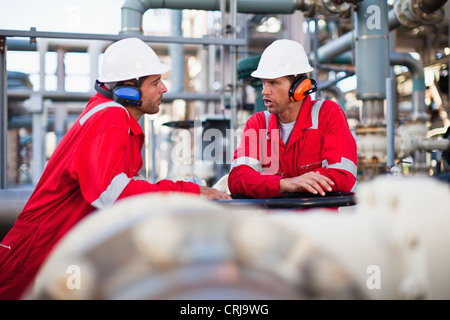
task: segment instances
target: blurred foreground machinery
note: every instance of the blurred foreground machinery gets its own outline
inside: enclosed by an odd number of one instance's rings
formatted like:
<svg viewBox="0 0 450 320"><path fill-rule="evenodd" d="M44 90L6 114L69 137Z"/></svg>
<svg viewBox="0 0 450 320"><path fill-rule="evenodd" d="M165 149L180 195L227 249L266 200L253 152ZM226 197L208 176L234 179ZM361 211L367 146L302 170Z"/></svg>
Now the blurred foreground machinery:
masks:
<svg viewBox="0 0 450 320"><path fill-rule="evenodd" d="M249 207L231 209L224 204L189 195L164 193L138 196L122 200L110 208L96 213L83 221L66 236L49 257L38 274L34 286L29 289L26 299L269 299L450 299L450 235L447 230L450 223L450 190L449 185L428 177L400 178L381 176L372 181L361 184L357 192L358 204L337 214L326 209L313 209L305 211L281 210L262 210Z"/></svg>

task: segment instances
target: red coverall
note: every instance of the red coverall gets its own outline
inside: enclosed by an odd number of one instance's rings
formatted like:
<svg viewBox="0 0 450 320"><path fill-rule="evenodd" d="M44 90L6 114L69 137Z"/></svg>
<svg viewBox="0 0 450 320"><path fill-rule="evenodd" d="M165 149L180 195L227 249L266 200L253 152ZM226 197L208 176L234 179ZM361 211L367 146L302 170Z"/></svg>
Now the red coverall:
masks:
<svg viewBox="0 0 450 320"><path fill-rule="evenodd" d="M138 174L143 164L141 154L144 139L144 135L139 124L123 106L97 93L91 98L83 112L58 145L47 165L39 182L13 227L0 243L0 299L19 299L37 273L40 266L55 245L75 224L95 210L105 208L111 205L118 199L141 193L157 191L178 191L200 194L199 186L190 182L162 180L154 185L146 181Z"/></svg>
<svg viewBox="0 0 450 320"><path fill-rule="evenodd" d="M270 198L281 195L279 188L279 183L282 178L298 176L310 171L315 171L330 178L335 184L332 191L351 191L356 184L357 168L357 152L355 140L349 128L345 114L341 107L331 100L317 101L311 101L311 97L307 96L304 100L287 145L279 137L279 130L277 114L270 114L266 111L256 113L249 118L245 126L241 142L235 152L228 180L229 189L231 194L239 194L249 196L253 198ZM266 121L269 125L266 131Z"/></svg>

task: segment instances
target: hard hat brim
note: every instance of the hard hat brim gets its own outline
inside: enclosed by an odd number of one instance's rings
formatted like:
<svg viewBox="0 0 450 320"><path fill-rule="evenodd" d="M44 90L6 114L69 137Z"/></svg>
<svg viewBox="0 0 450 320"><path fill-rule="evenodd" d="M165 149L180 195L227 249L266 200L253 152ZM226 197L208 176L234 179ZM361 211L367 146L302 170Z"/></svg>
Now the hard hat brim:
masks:
<svg viewBox="0 0 450 320"><path fill-rule="evenodd" d="M251 76L255 78L266 79L274 79L286 76L307 73L313 72L311 71L315 70L311 67L307 67L299 72L295 72L295 69L293 72L289 73L284 72L274 73L268 73L257 69L251 73Z"/></svg>
<svg viewBox="0 0 450 320"><path fill-rule="evenodd" d="M127 74L115 75L111 75L99 76L98 81L103 83L108 82L113 82L124 81L134 79L139 79L137 78L153 75L163 74L169 71L172 68L168 65L160 62L160 66L151 71L144 71L143 69L142 73L136 74L130 75L132 74L126 75Z"/></svg>

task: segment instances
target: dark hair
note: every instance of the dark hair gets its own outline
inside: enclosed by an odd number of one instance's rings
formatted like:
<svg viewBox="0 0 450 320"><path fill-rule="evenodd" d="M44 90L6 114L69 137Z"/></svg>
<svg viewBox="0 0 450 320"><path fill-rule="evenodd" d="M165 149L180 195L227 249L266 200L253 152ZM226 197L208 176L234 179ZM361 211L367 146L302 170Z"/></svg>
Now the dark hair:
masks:
<svg viewBox="0 0 450 320"><path fill-rule="evenodd" d="M285 76L291 83L292 84L294 84L300 77L305 76L306 76L305 72L304 74L291 75Z"/></svg>
<svg viewBox="0 0 450 320"><path fill-rule="evenodd" d="M137 79L133 79L122 81L117 82L116 86L124 86L125 84L125 82L132 82L135 87L140 88L142 84L146 79L149 76L144 76Z"/></svg>

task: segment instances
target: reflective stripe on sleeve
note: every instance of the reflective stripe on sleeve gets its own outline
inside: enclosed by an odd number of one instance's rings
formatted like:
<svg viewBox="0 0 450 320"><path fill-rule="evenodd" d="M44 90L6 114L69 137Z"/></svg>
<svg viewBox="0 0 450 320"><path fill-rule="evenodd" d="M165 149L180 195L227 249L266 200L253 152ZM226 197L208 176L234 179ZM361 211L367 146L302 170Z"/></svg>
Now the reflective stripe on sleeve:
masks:
<svg viewBox="0 0 450 320"><path fill-rule="evenodd" d="M309 129L318 129L319 121L319 113L324 100L317 100L312 107L311 111L311 115L312 125Z"/></svg>
<svg viewBox="0 0 450 320"><path fill-rule="evenodd" d="M103 103L93 108L89 111L79 120L81 126L82 125L87 121L87 119L97 112L102 110L108 107L118 107L123 108L127 113L129 117L128 111L125 107L120 104L115 102L109 101L110 102Z"/></svg>
<svg viewBox="0 0 450 320"><path fill-rule="evenodd" d="M127 177L126 173L120 173L112 179L111 183L107 188L100 196L98 199L90 204L98 209L106 208L110 206L114 203L125 188L127 186L131 179Z"/></svg>
<svg viewBox="0 0 450 320"><path fill-rule="evenodd" d="M327 160L322 161L322 167L332 169L341 169L350 172L353 176L357 177L357 166L350 160L346 158L342 157L341 158L341 162L339 162L329 165Z"/></svg>
<svg viewBox="0 0 450 320"><path fill-rule="evenodd" d="M262 171L262 167L261 162L256 159L248 157L240 157L236 159L231 163L231 168L230 170L241 165L245 165L249 166L255 170L255 171L260 172Z"/></svg>
<svg viewBox="0 0 450 320"><path fill-rule="evenodd" d="M146 182L146 179L143 175L139 174L132 177L133 180L145 180Z"/></svg>

